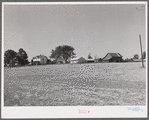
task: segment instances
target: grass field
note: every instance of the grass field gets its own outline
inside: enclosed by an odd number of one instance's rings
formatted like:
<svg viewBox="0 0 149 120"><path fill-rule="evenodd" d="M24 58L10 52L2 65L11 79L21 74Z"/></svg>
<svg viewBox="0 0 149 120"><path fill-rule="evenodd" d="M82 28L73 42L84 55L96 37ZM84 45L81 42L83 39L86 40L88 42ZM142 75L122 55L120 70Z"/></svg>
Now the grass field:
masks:
<svg viewBox="0 0 149 120"><path fill-rule="evenodd" d="M142 68L140 61L135 63L104 63L82 64L75 64L55 65L33 66L13 68L12 69L4 68L4 105L7 106L115 106L138 105L146 105L146 68Z"/></svg>

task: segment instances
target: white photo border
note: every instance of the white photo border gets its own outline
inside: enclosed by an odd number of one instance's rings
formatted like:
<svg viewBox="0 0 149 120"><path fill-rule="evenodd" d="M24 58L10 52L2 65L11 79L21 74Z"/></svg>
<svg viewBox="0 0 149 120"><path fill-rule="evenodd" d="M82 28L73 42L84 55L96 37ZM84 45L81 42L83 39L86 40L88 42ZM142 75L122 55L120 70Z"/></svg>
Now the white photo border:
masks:
<svg viewBox="0 0 149 120"><path fill-rule="evenodd" d="M148 89L148 74L147 76L148 70L148 63L146 66L146 106L65 106L67 107L61 106L32 107L20 107L16 106L10 107L5 107L4 104L4 68L3 70L4 62L4 6L7 5L39 5L37 4L44 5L67 5L65 4L72 5L83 5L90 4L88 5L95 4L143 4L147 7L145 7L146 21L146 48L147 54L148 55L148 29L148 19L147 21L148 15L148 6L147 2L142 1L132 2L124 2L126 1L120 2L112 2L106 1L108 2L3 2L2 5L2 55L1 66L2 64L1 71L2 71L1 78L2 82L1 87L1 117L4 118L135 118L133 117L140 118L145 118L147 117L148 95L147 93ZM143 111L136 112L128 110L128 107L140 107ZM91 112L88 114L79 114L79 110L86 110ZM147 56L146 61L147 64L148 62L148 56Z"/></svg>

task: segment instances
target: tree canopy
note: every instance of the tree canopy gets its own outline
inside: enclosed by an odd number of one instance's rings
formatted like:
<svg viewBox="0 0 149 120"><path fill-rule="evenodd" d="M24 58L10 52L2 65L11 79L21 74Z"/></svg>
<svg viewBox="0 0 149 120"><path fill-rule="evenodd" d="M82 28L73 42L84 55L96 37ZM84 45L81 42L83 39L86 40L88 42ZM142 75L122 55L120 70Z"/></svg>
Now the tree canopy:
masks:
<svg viewBox="0 0 149 120"><path fill-rule="evenodd" d="M137 54L135 54L133 58L134 59L139 59L139 55Z"/></svg>
<svg viewBox="0 0 149 120"><path fill-rule="evenodd" d="M92 59L92 57L90 53L89 52L88 59Z"/></svg>
<svg viewBox="0 0 149 120"><path fill-rule="evenodd" d="M73 55L74 55L76 54L72 51L76 50L71 46L65 45L62 46L59 46L55 48L55 50L52 49L52 51L50 57L51 58L55 58L56 62L58 59L58 58L63 57L63 58L65 61L66 64L68 62L68 58L72 56Z"/></svg>
<svg viewBox="0 0 149 120"><path fill-rule="evenodd" d="M17 59L21 65L24 65L29 63L28 58L27 60L28 57L26 52L21 48L20 48L18 53L17 54Z"/></svg>
<svg viewBox="0 0 149 120"><path fill-rule="evenodd" d="M146 59L146 52L144 50L143 55L143 59Z"/></svg>
<svg viewBox="0 0 149 120"><path fill-rule="evenodd" d="M8 49L10 50L5 51L4 56L4 62L5 64L9 64L9 62L15 58L17 54L14 50Z"/></svg>

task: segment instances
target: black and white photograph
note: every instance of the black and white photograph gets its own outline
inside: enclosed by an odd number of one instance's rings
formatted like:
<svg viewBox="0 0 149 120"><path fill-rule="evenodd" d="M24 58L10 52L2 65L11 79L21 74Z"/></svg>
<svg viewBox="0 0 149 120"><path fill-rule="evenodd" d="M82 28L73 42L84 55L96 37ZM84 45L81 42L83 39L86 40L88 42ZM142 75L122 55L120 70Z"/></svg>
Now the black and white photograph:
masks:
<svg viewBox="0 0 149 120"><path fill-rule="evenodd" d="M124 116L129 117L147 117L147 72L148 62L147 58L148 54L147 47L148 42L147 29L148 29L147 22L147 2L136 1L138 2L32 2L7 2L2 3L2 74L2 91L1 95L2 101L2 118L29 118L39 117L58 118L70 118L75 117L79 118L92 117L120 117Z"/></svg>

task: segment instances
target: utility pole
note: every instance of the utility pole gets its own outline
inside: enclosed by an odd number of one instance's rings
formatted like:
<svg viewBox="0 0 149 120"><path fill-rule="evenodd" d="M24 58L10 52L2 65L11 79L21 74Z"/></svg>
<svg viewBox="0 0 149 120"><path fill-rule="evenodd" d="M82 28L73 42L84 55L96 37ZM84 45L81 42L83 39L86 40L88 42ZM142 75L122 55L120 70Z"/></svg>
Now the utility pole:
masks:
<svg viewBox="0 0 149 120"><path fill-rule="evenodd" d="M142 58L141 57L142 61L142 67L144 67L143 60L142 47L141 39L141 35L139 33L140 43L141 54Z"/></svg>

